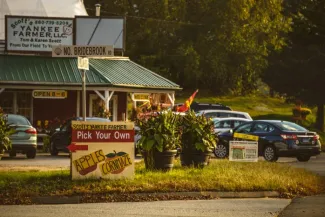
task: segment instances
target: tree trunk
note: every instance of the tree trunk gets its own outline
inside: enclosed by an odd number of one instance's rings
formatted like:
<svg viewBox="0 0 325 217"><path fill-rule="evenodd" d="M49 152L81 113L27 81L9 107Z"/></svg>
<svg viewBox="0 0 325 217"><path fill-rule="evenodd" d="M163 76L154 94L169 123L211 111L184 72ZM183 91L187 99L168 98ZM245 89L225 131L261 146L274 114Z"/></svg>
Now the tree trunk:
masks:
<svg viewBox="0 0 325 217"><path fill-rule="evenodd" d="M324 132L324 104L318 104L317 107L317 111L316 124L316 128L323 132Z"/></svg>
<svg viewBox="0 0 325 217"><path fill-rule="evenodd" d="M271 98L274 98L275 94L273 87L272 89L271 87L269 93Z"/></svg>

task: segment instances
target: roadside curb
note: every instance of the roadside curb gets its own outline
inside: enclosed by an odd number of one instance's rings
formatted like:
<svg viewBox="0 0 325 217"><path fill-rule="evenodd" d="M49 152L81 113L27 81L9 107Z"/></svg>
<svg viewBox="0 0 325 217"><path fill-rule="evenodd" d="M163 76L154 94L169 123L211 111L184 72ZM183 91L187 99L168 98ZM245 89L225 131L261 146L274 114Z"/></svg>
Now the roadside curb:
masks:
<svg viewBox="0 0 325 217"><path fill-rule="evenodd" d="M280 193L275 191L270 191L248 192L215 192L205 191L203 192L180 192L152 193L148 193L128 194L129 197L153 197L161 198L164 197L172 199L175 198L182 198L184 197L190 199L195 199L199 198L199 199L203 197L212 199L221 198L276 198L280 196ZM83 203L83 195L78 196L50 196L32 197L30 201L34 204L76 204ZM94 193L93 197L98 197ZM112 194L106 194L112 196Z"/></svg>

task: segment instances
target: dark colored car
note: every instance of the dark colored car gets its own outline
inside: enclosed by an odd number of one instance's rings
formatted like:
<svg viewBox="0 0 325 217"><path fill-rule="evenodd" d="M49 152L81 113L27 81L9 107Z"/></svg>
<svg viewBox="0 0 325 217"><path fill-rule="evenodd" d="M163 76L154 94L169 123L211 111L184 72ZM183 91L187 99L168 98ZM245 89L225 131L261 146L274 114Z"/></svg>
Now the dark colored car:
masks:
<svg viewBox="0 0 325 217"><path fill-rule="evenodd" d="M52 156L54 156L58 155L59 151L65 152L69 152L70 151L66 148L71 144L71 121L76 120L80 121L84 120L80 117L76 118L74 118L67 120L65 124L54 133L53 134L50 139L50 152ZM110 120L105 118L92 117L88 117L87 116L86 121L108 122L110 122Z"/></svg>
<svg viewBox="0 0 325 217"><path fill-rule="evenodd" d="M14 129L16 131L8 137L10 138L10 139L12 143L12 148L9 152L10 157L15 157L17 152L20 152L26 154L27 158L35 158L36 154L37 142L37 133L36 129L32 126L28 119L23 116L14 114L8 114L8 116L7 125Z"/></svg>
<svg viewBox="0 0 325 217"><path fill-rule="evenodd" d="M231 108L225 105L217 103L213 104L205 103L192 102L192 104L190 106L190 110L193 110L194 112L198 112L202 110L214 109L215 110L232 110ZM183 103L179 103L174 105L178 107L183 105Z"/></svg>
<svg viewBox="0 0 325 217"><path fill-rule="evenodd" d="M233 134L236 133L254 135L259 137L258 144L258 150L259 156L263 156L268 161L277 161L278 157L296 157L300 161L304 162L309 160L311 156L319 155L321 151L321 144L318 135L314 132L312 132L292 122L276 120L255 120L257 121L252 121L242 124L230 131L218 134L219 141L214 153L217 158L224 158L228 156L229 152L229 141L233 140Z"/></svg>
<svg viewBox="0 0 325 217"><path fill-rule="evenodd" d="M195 111L193 112L197 112L203 110L212 110L210 109L217 110L232 110L231 108L225 105L218 103L213 104L203 103L192 102L191 106L190 104L190 109L193 110Z"/></svg>

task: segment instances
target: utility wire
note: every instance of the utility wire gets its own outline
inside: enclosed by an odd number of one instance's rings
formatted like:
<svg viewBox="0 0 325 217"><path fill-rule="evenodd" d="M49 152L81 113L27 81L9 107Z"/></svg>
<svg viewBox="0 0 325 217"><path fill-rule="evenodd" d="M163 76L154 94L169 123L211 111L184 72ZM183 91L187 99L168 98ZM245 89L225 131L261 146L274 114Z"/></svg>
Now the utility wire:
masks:
<svg viewBox="0 0 325 217"><path fill-rule="evenodd" d="M183 22L173 21L161 19L146 17L136 16L120 14L112 12L108 12L108 11L101 10L101 12L113 15L121 16L129 18L133 18L137 19L146 20L162 22L173 24L184 25L201 26L215 26L212 24L197 23ZM95 9L89 8L85 8L88 10L95 11Z"/></svg>

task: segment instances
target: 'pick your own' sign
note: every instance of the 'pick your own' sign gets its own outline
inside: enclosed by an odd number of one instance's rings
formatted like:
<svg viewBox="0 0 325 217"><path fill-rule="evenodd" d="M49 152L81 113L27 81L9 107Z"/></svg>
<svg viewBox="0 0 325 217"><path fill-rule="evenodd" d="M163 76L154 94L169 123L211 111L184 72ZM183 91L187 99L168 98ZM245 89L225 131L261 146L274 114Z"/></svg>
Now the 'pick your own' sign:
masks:
<svg viewBox="0 0 325 217"><path fill-rule="evenodd" d="M72 121L72 125L71 144L67 147L71 152L71 171L72 179L100 178L107 179L132 178L134 175L134 122L112 122Z"/></svg>

